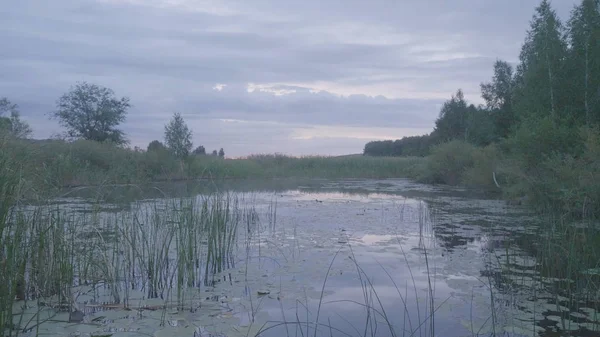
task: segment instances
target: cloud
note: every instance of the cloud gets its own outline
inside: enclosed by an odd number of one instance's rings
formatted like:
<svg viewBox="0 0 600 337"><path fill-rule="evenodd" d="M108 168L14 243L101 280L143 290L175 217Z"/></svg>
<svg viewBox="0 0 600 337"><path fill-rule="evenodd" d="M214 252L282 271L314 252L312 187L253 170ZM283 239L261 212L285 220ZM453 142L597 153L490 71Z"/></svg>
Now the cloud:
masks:
<svg viewBox="0 0 600 337"><path fill-rule="evenodd" d="M494 61L499 58L515 62L536 1L509 0L501 2L490 0L425 1L355 0L333 1L209 0L22 0L0 8L0 65L0 96L6 96L21 106L23 115L32 124L36 137L46 137L59 130L56 123L47 121L45 114L53 109L56 99L78 81L87 81L110 87L120 96L129 96L134 105L124 126L134 145L145 146L150 139L162 138L163 126L175 111L181 112L194 128L197 142L231 150L237 155L275 151L292 153L360 151L367 138L400 137L430 130L441 103L461 87L469 100L479 102L479 83L490 78ZM566 17L575 0L567 0L554 3L560 15Z"/></svg>

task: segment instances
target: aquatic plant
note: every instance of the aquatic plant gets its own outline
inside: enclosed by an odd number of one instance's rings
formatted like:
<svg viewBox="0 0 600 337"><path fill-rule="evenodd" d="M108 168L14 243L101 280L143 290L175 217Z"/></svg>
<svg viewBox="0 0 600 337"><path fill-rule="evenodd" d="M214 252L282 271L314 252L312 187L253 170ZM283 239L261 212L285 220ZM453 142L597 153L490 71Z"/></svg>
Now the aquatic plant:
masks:
<svg viewBox="0 0 600 337"><path fill-rule="evenodd" d="M0 202L0 243L2 247L0 269L0 321L2 329L8 336L37 327L49 317L40 313L63 310L74 313L82 313L76 301L82 290L93 295L93 303L110 298L108 303L101 304L113 307L130 308L130 292L144 291L148 299L157 298L164 300L164 305L175 299L177 308L195 310L187 293L204 285L214 283L216 275L234 266L238 227L244 218L255 219L254 209L240 207L235 195L215 194L199 199L171 199L136 203L131 208L114 212L106 212L95 206L83 212L55 205L22 205L14 198L2 198ZM15 192L20 181L12 176L2 176L2 190L5 195L19 195ZM13 312L18 301L34 301L38 312L31 316L23 311ZM98 291L105 295L98 297Z"/></svg>

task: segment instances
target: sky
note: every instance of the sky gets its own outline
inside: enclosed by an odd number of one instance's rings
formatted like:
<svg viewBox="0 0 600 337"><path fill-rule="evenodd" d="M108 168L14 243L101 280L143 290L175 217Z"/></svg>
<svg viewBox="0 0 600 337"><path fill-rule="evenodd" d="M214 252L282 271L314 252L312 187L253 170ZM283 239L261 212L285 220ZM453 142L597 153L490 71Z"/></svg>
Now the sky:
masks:
<svg viewBox="0 0 600 337"><path fill-rule="evenodd" d="M133 104L122 127L132 145L145 148L150 141L164 139L164 126L175 112L180 112L193 132L193 146L202 145L208 150L224 148L227 158L259 153L283 153L293 155L335 155L361 153L366 142L429 133L444 101L461 87L470 103L481 103L479 84L491 79L494 61L500 59L515 63L538 0L187 0L18 0L0 6L0 94L20 106L22 116L34 129L34 138L47 138L64 131L47 115L55 109L57 99L78 82L84 81L111 88L118 97L128 96ZM577 0L554 0L551 4L564 21Z"/></svg>

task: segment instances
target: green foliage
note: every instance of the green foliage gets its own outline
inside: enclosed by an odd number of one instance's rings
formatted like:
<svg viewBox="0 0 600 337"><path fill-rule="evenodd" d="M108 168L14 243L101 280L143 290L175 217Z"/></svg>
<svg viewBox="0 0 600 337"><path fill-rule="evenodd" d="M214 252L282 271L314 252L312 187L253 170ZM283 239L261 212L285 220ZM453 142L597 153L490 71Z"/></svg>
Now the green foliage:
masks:
<svg viewBox="0 0 600 337"><path fill-rule="evenodd" d="M515 85L515 109L519 112L521 119L538 118L549 115L557 119L565 106L563 98L564 92L559 90L564 69L563 65L567 52L567 45L564 39L564 29L561 22L555 12L551 7L548 0L544 0L537 8L520 54L520 63L517 69Z"/></svg>
<svg viewBox="0 0 600 337"><path fill-rule="evenodd" d="M186 162L189 177L208 177L215 178L219 177L238 178L402 178L408 178L415 177L421 170L423 159L414 157L394 158L355 156L327 157L313 156L296 158L277 154L273 155L255 155L242 159L228 159L222 160L217 156L200 156L190 157Z"/></svg>
<svg viewBox="0 0 600 337"><path fill-rule="evenodd" d="M507 164L504 172L511 185L506 191L510 197L519 196L526 196L530 205L543 212L550 213L557 212L580 218L597 217L600 213L600 185L596 180L600 173L600 131L597 127L577 129L564 126L554 129L547 120L530 134L521 129L508 145L511 149L510 156L511 162ZM518 148L519 144L529 143L533 142L538 146L530 146L526 148Z"/></svg>
<svg viewBox="0 0 600 337"><path fill-rule="evenodd" d="M483 148L478 148L472 153L473 161L473 165L465 169L461 177L461 180L464 185L474 188L481 188L492 191L499 191L498 187L494 181L494 174L499 172L500 166L503 155L495 144L492 144Z"/></svg>
<svg viewBox="0 0 600 337"><path fill-rule="evenodd" d="M178 158L184 158L188 156L192 149L193 144L191 140L192 136L192 131L188 127L180 113L174 113L172 118L169 124L165 125L165 143L169 150Z"/></svg>
<svg viewBox="0 0 600 337"><path fill-rule="evenodd" d="M498 60L494 66L494 75L491 83L481 83L482 98L485 100L487 109L490 113L494 126L496 135L503 138L508 136L515 122L515 118L512 105L512 99L514 82L512 66L506 62Z"/></svg>
<svg viewBox="0 0 600 337"><path fill-rule="evenodd" d="M489 144L497 139L492 111L476 107L472 104L468 104L461 90L457 90L459 91L449 100L445 102L436 121L435 129L431 136L431 138L439 142L445 142L453 140L462 140L475 145L484 146Z"/></svg>
<svg viewBox="0 0 600 337"><path fill-rule="evenodd" d="M435 123L434 133L439 140L443 142L449 141L455 139L459 139L466 140L466 136L468 128L468 117L471 113L468 105L464 97L463 91L459 89L456 94L452 96L452 98L444 103L438 118Z"/></svg>
<svg viewBox="0 0 600 337"><path fill-rule="evenodd" d="M478 147L466 142L458 140L454 140L447 143L440 144L432 149L432 154L426 160L423 169L418 178L421 182L437 184L460 185L491 190L498 190L493 178L493 173L498 170L498 164L500 161L501 154L496 145L490 145L484 148Z"/></svg>
<svg viewBox="0 0 600 337"><path fill-rule="evenodd" d="M517 161L519 166L525 175L536 175L538 166L540 160L554 154L564 154L569 153L577 155L582 151L582 143L577 130L564 123L554 123L551 116L547 116L538 120L532 121L526 121L521 124L514 136L508 139L502 146L509 156L515 161Z"/></svg>
<svg viewBox="0 0 600 337"><path fill-rule="evenodd" d="M468 109L466 128L465 140L471 144L478 146L485 146L497 140L496 129L494 122L494 113L483 109L476 108L471 104Z"/></svg>
<svg viewBox="0 0 600 337"><path fill-rule="evenodd" d="M392 156L396 155L401 152L400 148L395 146L394 141L390 140L384 141L373 141L366 144L363 151L363 155L376 156Z"/></svg>
<svg viewBox="0 0 600 337"><path fill-rule="evenodd" d="M51 117L58 119L61 125L67 128L67 135L69 138L91 140L101 142L112 142L119 145L127 144L123 131L116 129L118 125L125 121L128 108L131 106L127 97L117 98L111 89L92 84L85 82L79 82L69 92L60 97L57 103L57 110L52 113Z"/></svg>
<svg viewBox="0 0 600 337"><path fill-rule="evenodd" d="M438 183L452 185L459 185L462 181L463 173L474 166L474 155L476 147L466 142L458 140L455 140L435 146L432 150L431 155L427 158L424 170L419 178L422 182L433 183Z"/></svg>
<svg viewBox="0 0 600 337"><path fill-rule="evenodd" d="M0 133L7 133L14 137L19 138L27 138L31 135L32 131L28 123L20 119L20 112L18 107L16 104L12 103L6 98L0 98Z"/></svg>
<svg viewBox="0 0 600 337"><path fill-rule="evenodd" d="M415 156L425 156L429 154L429 149L433 142L433 138L429 135L422 136L416 136L406 137L393 141L389 140L383 141L373 141L366 144L362 153L367 156L406 156L410 157Z"/></svg>
<svg viewBox="0 0 600 337"><path fill-rule="evenodd" d="M307 157L297 158L278 155L257 155L242 159L224 159L218 156L189 156L182 160L169 151L136 151L111 144L82 140L71 142L59 140L35 141L6 138L2 146L4 155L9 156L15 165L21 169L24 183L29 194L42 198L55 192L61 188L89 185L135 184L153 181L163 181L192 179L301 177L314 178L382 178L415 177L421 170L422 158L409 157L403 158L380 158L360 156L332 157Z"/></svg>
<svg viewBox="0 0 600 337"><path fill-rule="evenodd" d="M583 0L579 6L575 7L567 24L569 42L571 47L566 66L566 75L569 85L564 88L569 96L569 104L576 119L582 123L600 123L600 0Z"/></svg>
<svg viewBox="0 0 600 337"><path fill-rule="evenodd" d="M225 149L221 148L218 153L218 156L222 158L224 158L225 155L224 150Z"/></svg>

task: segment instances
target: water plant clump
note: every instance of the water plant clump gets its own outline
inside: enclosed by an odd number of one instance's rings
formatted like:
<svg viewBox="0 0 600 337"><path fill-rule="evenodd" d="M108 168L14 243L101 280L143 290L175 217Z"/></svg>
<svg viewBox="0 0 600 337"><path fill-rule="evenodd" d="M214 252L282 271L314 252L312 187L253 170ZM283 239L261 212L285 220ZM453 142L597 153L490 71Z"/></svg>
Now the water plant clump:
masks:
<svg viewBox="0 0 600 337"><path fill-rule="evenodd" d="M143 306L142 302L156 300L152 306L159 307L173 306L181 310L185 307L191 311L199 305L191 300L197 298L200 287L214 284L216 275L234 266L238 228L245 215L252 217L253 208L240 206L234 194L215 194L201 198L171 199L134 203L129 210L112 212L70 210L59 206L26 206L2 198L0 225L1 254L0 269L0 321L2 329L8 337L36 326L49 319L48 312L68 312L70 321L93 308L129 308ZM33 305L40 310L32 315L15 308L18 302L24 308ZM18 180L8 182L8 177L3 177L4 189L17 188Z"/></svg>

